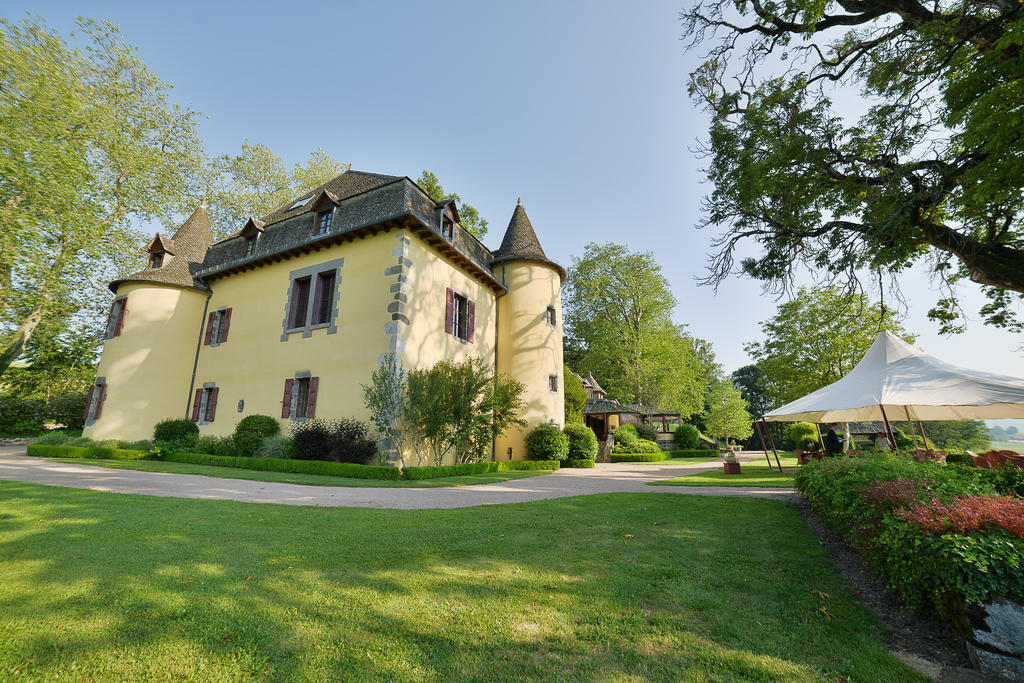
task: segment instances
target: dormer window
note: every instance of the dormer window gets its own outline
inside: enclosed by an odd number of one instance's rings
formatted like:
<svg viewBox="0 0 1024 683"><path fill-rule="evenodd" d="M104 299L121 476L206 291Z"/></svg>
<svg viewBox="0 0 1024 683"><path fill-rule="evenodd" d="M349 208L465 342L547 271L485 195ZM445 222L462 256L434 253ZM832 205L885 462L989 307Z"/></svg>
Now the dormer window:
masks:
<svg viewBox="0 0 1024 683"><path fill-rule="evenodd" d="M453 240L454 226L454 222L447 216L443 216L442 219L441 233L444 238L450 242Z"/></svg>
<svg viewBox="0 0 1024 683"><path fill-rule="evenodd" d="M149 268L159 268L163 265L164 255L161 251L161 253L151 253L149 261Z"/></svg>
<svg viewBox="0 0 1024 683"><path fill-rule="evenodd" d="M317 231L316 235L323 235L328 233L330 229L333 216L333 209L329 209L318 214Z"/></svg>
<svg viewBox="0 0 1024 683"><path fill-rule="evenodd" d="M258 234L253 234L245 237L245 257L252 257L255 253L257 240L258 238Z"/></svg>

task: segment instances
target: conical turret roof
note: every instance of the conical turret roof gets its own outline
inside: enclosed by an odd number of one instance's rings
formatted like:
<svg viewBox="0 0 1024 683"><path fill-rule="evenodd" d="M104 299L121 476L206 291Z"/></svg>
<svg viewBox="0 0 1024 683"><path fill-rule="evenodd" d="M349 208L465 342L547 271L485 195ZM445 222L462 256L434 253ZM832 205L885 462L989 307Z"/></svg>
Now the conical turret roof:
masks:
<svg viewBox="0 0 1024 683"><path fill-rule="evenodd" d="M516 207L511 218L500 247L495 253L495 257L502 260L507 260L511 257L535 258L546 259L546 255L540 244L526 211L520 202Z"/></svg>
<svg viewBox="0 0 1024 683"><path fill-rule="evenodd" d="M203 262L206 252L213 242L210 223L205 200L182 225L172 237L178 255L192 262L199 263Z"/></svg>

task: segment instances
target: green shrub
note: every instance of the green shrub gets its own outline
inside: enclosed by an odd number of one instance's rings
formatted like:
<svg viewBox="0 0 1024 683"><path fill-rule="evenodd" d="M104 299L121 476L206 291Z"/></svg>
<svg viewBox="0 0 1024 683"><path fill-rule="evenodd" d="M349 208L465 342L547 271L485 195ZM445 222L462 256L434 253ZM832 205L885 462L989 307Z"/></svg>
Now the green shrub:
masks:
<svg viewBox="0 0 1024 683"><path fill-rule="evenodd" d="M222 437L210 435L205 435L195 439L194 443L187 448L187 452L228 457L234 457L238 455L233 437L227 436ZM161 442L156 445L162 450L173 451L186 450L174 442Z"/></svg>
<svg viewBox="0 0 1024 683"><path fill-rule="evenodd" d="M681 449L673 450L668 453L668 457L673 458L700 457L707 457L713 454L710 450L706 449L693 448L691 449Z"/></svg>
<svg viewBox="0 0 1024 683"><path fill-rule="evenodd" d="M0 397L0 438L30 437L39 435L45 432L44 424L47 420L47 411L45 401L38 399L24 399L9 395Z"/></svg>
<svg viewBox="0 0 1024 683"><path fill-rule="evenodd" d="M154 447L153 441L149 440L138 440L136 441L124 441L120 442L119 448L130 450L152 451Z"/></svg>
<svg viewBox="0 0 1024 683"><path fill-rule="evenodd" d="M653 426L645 424L637 424L636 428L639 438L656 442L658 439L658 433Z"/></svg>
<svg viewBox="0 0 1024 683"><path fill-rule="evenodd" d="M161 460L194 464L236 468L253 470L323 475L353 478L390 480L398 480L402 474L397 468L386 466L373 466L345 463L309 460L239 457L230 457L190 453L168 453L161 456Z"/></svg>
<svg viewBox="0 0 1024 683"><path fill-rule="evenodd" d="M598 452L598 442L595 433L591 428L581 424L567 424L562 432L567 436L569 446L567 456L569 460L588 459L594 459Z"/></svg>
<svg viewBox="0 0 1024 683"><path fill-rule="evenodd" d="M313 419L294 424L291 429L296 452L296 458L303 460L319 460L367 465L376 455L378 440L370 435L368 425L349 417L336 420Z"/></svg>
<svg viewBox="0 0 1024 683"><path fill-rule="evenodd" d="M896 444L897 450L902 451L912 450L916 447L915 440L911 437L907 435L898 427L893 426L893 434Z"/></svg>
<svg viewBox="0 0 1024 683"><path fill-rule="evenodd" d="M790 438L794 443L796 448L806 451L815 451L819 449L819 438L816 425L806 422L795 422L790 427Z"/></svg>
<svg viewBox="0 0 1024 683"><path fill-rule="evenodd" d="M541 424L529 432L526 438L526 444L527 457L532 460L554 460L561 461L566 459L569 451L569 440L566 435L561 432L557 426L550 424Z"/></svg>
<svg viewBox="0 0 1024 683"><path fill-rule="evenodd" d="M69 446L84 447L96 445L94 441L90 437L78 436L76 437L71 437L66 441L65 445Z"/></svg>
<svg viewBox="0 0 1024 683"><path fill-rule="evenodd" d="M915 607L926 603L943 612L960 601L981 604L998 595L1021 601L1024 597L1024 539L999 526L980 527L967 531L932 532L918 520L933 508L977 502L1013 500L999 497L1000 489L1012 483L1004 478L1006 471L939 465L932 462L916 463L908 457L891 454L879 454L856 458L828 458L799 468L795 483L816 511L873 562L880 575L898 590L905 603ZM939 513L943 523L951 520ZM1015 473L1011 476L1020 481L1024 479Z"/></svg>
<svg viewBox="0 0 1024 683"><path fill-rule="evenodd" d="M566 468L595 468L595 459L583 458L585 459L569 459L564 462L562 466Z"/></svg>
<svg viewBox="0 0 1024 683"><path fill-rule="evenodd" d="M245 417L237 424L233 435L233 439L236 453L240 456L253 456L262 446L264 437L277 436L280 432L280 423L272 417L257 414Z"/></svg>
<svg viewBox="0 0 1024 683"><path fill-rule="evenodd" d="M616 446L615 453L657 453L663 451L657 443L644 439L638 439L628 446L624 445L622 447Z"/></svg>
<svg viewBox="0 0 1024 683"><path fill-rule="evenodd" d="M295 447L292 439L284 435L264 436L260 448L256 451L255 456L264 458L295 459Z"/></svg>
<svg viewBox="0 0 1024 683"><path fill-rule="evenodd" d="M495 470L499 472L510 471L529 471L558 470L560 467L560 461L556 460L541 461L519 460L514 461L500 461L497 464L499 469Z"/></svg>
<svg viewBox="0 0 1024 683"><path fill-rule="evenodd" d="M69 439L68 435L64 432L59 430L54 430L46 433L36 439L35 443L41 445L64 445Z"/></svg>
<svg viewBox="0 0 1024 683"><path fill-rule="evenodd" d="M46 423L62 425L65 430L81 430L84 426L84 417L86 393L72 393L52 398L46 405Z"/></svg>
<svg viewBox="0 0 1024 683"><path fill-rule="evenodd" d="M946 458L946 462L951 465L960 464L973 467L973 461L967 453L953 452L949 452Z"/></svg>
<svg viewBox="0 0 1024 683"><path fill-rule="evenodd" d="M149 451L119 449L107 447L95 446L83 447L52 445L34 443L27 446L28 455L39 457L101 459L130 460L142 459L149 455Z"/></svg>
<svg viewBox="0 0 1024 683"><path fill-rule="evenodd" d="M658 448L658 452L632 453L613 453L609 456L612 463L632 462L654 462L661 461L666 459L666 453Z"/></svg>
<svg viewBox="0 0 1024 683"><path fill-rule="evenodd" d="M639 440L639 436L635 426L631 424L624 424L613 430L612 433L615 443L615 451L632 452Z"/></svg>
<svg viewBox="0 0 1024 683"><path fill-rule="evenodd" d="M199 433L198 425L190 420L183 418L166 419L154 425L154 441L175 445L179 447L190 447L195 443Z"/></svg>
<svg viewBox="0 0 1024 683"><path fill-rule="evenodd" d="M682 450L696 449L700 442L699 432L693 424L683 423L677 426L673 434L674 435L675 449Z"/></svg>

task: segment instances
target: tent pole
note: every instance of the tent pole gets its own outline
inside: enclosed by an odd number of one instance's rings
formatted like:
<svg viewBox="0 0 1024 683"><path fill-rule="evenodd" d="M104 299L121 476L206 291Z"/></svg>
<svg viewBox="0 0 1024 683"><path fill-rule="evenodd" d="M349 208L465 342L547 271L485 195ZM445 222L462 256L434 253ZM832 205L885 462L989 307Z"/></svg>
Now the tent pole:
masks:
<svg viewBox="0 0 1024 683"><path fill-rule="evenodd" d="M816 422L815 425L817 434L819 438L819 442L821 449L823 456L826 452L825 444L823 440L820 428L820 424Z"/></svg>
<svg viewBox="0 0 1024 683"><path fill-rule="evenodd" d="M782 469L774 443L773 439L767 424L766 420L762 416L762 422L774 455L777 465L779 471L781 474ZM769 468L771 465L769 459Z"/></svg>
<svg viewBox="0 0 1024 683"><path fill-rule="evenodd" d="M884 423L886 428L888 437L894 453L896 452L897 448L893 431L883 406L879 404L880 409L882 414Z"/></svg>
<svg viewBox="0 0 1024 683"><path fill-rule="evenodd" d="M926 436L923 427L922 421L919 419L917 422L922 439L924 444L923 448L928 449Z"/></svg>
<svg viewBox="0 0 1024 683"><path fill-rule="evenodd" d="M754 421L754 426L756 430L758 435L770 470L771 468L771 461L769 457L765 440L763 434L761 430L761 426L758 421Z"/></svg>
<svg viewBox="0 0 1024 683"><path fill-rule="evenodd" d="M913 422L910 415L909 404L904 406L908 424L908 431L913 435ZM926 448L926 445L923 441L922 448ZM916 441L916 436L912 439Z"/></svg>

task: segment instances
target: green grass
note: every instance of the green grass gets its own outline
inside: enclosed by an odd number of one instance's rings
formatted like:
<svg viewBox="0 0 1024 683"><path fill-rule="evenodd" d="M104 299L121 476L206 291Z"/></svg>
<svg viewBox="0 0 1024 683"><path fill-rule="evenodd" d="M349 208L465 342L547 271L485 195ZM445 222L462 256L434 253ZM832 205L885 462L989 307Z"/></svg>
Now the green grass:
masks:
<svg viewBox="0 0 1024 683"><path fill-rule="evenodd" d="M1024 441L992 441L990 448L997 450L1012 450L1018 452L1024 452Z"/></svg>
<svg viewBox="0 0 1024 683"><path fill-rule="evenodd" d="M793 506L777 501L654 494L612 494L451 510L404 511L282 506L124 495L0 481L0 678L132 680L339 680L346 679L443 680L575 679L584 680L921 680L892 657L877 639L881 625L847 588Z"/></svg>
<svg viewBox="0 0 1024 683"><path fill-rule="evenodd" d="M425 488L458 486L493 483L525 478L550 473L546 471L527 471L497 472L422 480L390 480L366 479L295 473L287 473L250 470L164 461L88 459L74 458L52 458L53 461L111 468L198 475L223 478L324 486L391 488Z"/></svg>
<svg viewBox="0 0 1024 683"><path fill-rule="evenodd" d="M769 468L764 458L742 463L740 475L726 475L723 468L650 483L653 485L690 486L743 486L766 487L795 487L794 476L797 467L796 458L791 455L780 453L779 458L784 471L780 473L774 467L775 459L772 455L773 470Z"/></svg>

